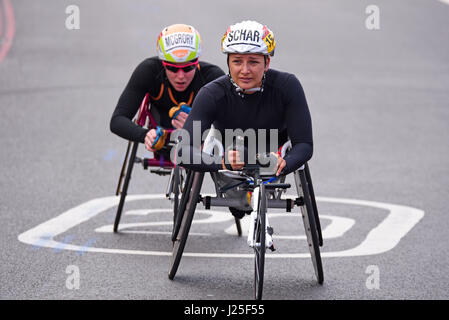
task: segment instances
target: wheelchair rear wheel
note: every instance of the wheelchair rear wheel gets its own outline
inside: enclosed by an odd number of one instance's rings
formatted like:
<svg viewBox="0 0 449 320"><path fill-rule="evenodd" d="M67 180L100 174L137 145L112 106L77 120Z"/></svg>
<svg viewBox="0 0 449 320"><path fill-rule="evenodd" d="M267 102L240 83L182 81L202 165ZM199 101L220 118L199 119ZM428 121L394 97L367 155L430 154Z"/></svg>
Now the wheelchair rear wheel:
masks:
<svg viewBox="0 0 449 320"><path fill-rule="evenodd" d="M304 203L301 207L301 211L308 244L309 250L311 255L312 261L317 279L319 284L323 284L324 278L323 269L321 257L320 250L319 232L317 226L315 213L314 212L309 189L309 185L307 182L306 173L302 170L298 170L300 171L295 172L295 179L297 186L298 191L298 195L303 197Z"/></svg>
<svg viewBox="0 0 449 320"><path fill-rule="evenodd" d="M199 197L204 176L204 173L200 172L192 172L189 174L193 177L191 185L191 188L186 188L185 192L189 193L188 197L183 197L189 199L186 203L184 213L181 209L182 209L181 205L178 211L178 215L183 212L182 217L183 218L177 217L178 220L181 220L180 226L174 241L173 245L173 249L172 256L170 262L169 273L168 275L169 279L173 280L175 276L180 263L187 239L188 235L194 215L195 210L198 202Z"/></svg>
<svg viewBox="0 0 449 320"><path fill-rule="evenodd" d="M180 200L178 194L178 204L176 208L174 208L174 218L172 234L171 240L175 242L180 228L183 216L185 212L186 206L189 199L190 191L192 186L193 178L193 172L187 169L184 185L181 190L182 190Z"/></svg>
<svg viewBox="0 0 449 320"><path fill-rule="evenodd" d="M307 184L309 188L310 197L313 210L317 229L318 233L319 245L323 247L323 242L321 226L319 218L318 210L317 208L315 195L312 181L309 167L307 163L305 165L305 170L304 170L306 178Z"/></svg>
<svg viewBox="0 0 449 320"><path fill-rule="evenodd" d="M139 143L135 142L129 142L121 172L119 180L119 183L117 188L116 195L120 195L120 199L119 204L117 208L116 216L114 221L113 232L116 233L118 232L118 227L120 222L121 216L124 206L127 194L127 192L133 169L134 163L135 163L136 155ZM122 179L126 169L126 174L123 187L121 191L120 190ZM132 149L131 153L128 158L129 149L132 144Z"/></svg>

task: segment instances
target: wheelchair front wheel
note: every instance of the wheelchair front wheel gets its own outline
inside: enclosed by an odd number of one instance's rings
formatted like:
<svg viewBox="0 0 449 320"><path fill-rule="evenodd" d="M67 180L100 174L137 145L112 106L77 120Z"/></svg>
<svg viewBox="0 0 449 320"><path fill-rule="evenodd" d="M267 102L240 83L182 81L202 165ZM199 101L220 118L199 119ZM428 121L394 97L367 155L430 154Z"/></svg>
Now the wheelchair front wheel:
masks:
<svg viewBox="0 0 449 320"><path fill-rule="evenodd" d="M266 247L266 217L267 197L265 191L263 183L260 187L259 196L259 203L255 227L254 232L254 242L255 264L254 288L255 298L257 300L262 300L264 273L264 267Z"/></svg>
<svg viewBox="0 0 449 320"><path fill-rule="evenodd" d="M172 188L173 194L173 224L177 223L176 222L176 218L178 210L179 201L180 185L180 168L181 167L177 166L173 169L173 184Z"/></svg>
<svg viewBox="0 0 449 320"><path fill-rule="evenodd" d="M174 227L176 225L177 215L179 210L178 210L180 203L180 198L183 192L185 186L186 180L186 175L181 168L182 167L176 166L173 170L173 178L172 189L170 190L173 195L173 223ZM178 231L179 229L179 224L178 226Z"/></svg>

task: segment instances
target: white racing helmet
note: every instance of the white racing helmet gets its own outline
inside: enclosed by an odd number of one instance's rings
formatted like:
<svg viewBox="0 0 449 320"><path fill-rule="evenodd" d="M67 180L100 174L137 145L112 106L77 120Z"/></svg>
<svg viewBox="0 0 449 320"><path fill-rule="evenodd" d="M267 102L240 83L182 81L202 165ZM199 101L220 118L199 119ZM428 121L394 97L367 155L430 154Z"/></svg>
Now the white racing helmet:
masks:
<svg viewBox="0 0 449 320"><path fill-rule="evenodd" d="M268 55L273 56L274 54L276 44L274 38L274 34L268 27L257 22L248 20L229 26L221 41L221 49L224 54L235 53L250 53Z"/></svg>
<svg viewBox="0 0 449 320"><path fill-rule="evenodd" d="M194 60L200 57L202 49L202 41L199 32L192 26L184 24L174 24L163 29L158 38L157 43L157 49L159 58L164 61L175 63L182 63Z"/></svg>

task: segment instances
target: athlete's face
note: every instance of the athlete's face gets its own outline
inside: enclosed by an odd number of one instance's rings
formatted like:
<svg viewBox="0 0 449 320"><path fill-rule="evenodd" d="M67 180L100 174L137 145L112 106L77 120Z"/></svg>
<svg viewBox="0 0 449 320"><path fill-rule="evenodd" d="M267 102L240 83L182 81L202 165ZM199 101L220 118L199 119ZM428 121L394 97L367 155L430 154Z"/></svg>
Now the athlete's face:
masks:
<svg viewBox="0 0 449 320"><path fill-rule="evenodd" d="M260 54L235 54L229 54L229 69L232 79L236 82L238 86L245 90L253 88L260 87L262 82L263 74L268 70L270 61L270 57L267 57L267 61L265 66L264 56Z"/></svg>
<svg viewBox="0 0 449 320"><path fill-rule="evenodd" d="M192 81L195 75L195 73L196 67L191 70L187 72L180 68L176 70L176 68L169 68L174 70L172 71L167 69L167 67L165 68L167 77L170 83L176 91L181 92L185 91ZM188 64L184 63L182 64L175 64L180 67L181 67Z"/></svg>

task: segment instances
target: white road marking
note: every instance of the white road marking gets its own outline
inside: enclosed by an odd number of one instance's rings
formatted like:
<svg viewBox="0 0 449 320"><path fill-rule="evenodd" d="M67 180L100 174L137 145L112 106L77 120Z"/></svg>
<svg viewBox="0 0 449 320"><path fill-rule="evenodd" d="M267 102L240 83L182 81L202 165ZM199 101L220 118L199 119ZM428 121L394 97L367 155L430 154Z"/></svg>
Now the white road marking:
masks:
<svg viewBox="0 0 449 320"><path fill-rule="evenodd" d="M164 209L140 209L138 210L129 210L124 213L126 215L142 216L147 215L151 213L158 212L165 212L168 210ZM172 211L170 208L170 212Z"/></svg>
<svg viewBox="0 0 449 320"><path fill-rule="evenodd" d="M386 218L382 222L369 232L367 236L361 244L354 248L347 250L335 252L326 252L322 253L322 257L337 257L360 256L378 254L386 252L394 248L399 242L424 216L424 211L422 210L406 206L369 201L338 198L323 198L317 197L318 201L366 206L384 209L390 212Z"/></svg>
<svg viewBox="0 0 449 320"><path fill-rule="evenodd" d="M173 232L165 231L161 231L133 230L120 230L120 233L125 234L150 234L167 235L171 235L172 233ZM201 233L189 232L189 236L211 236L211 234L209 233ZM109 231L99 231L102 232L106 233L110 233L113 231L111 230Z"/></svg>
<svg viewBox="0 0 449 320"><path fill-rule="evenodd" d="M127 229L156 226L172 226L174 221L158 221L154 222L124 223L120 224L118 229L120 233L151 234L171 234L171 232L157 231L150 231L128 230ZM195 224L203 224L216 223L228 221L232 219L232 216L228 213L219 211L209 210L196 210L195 213L197 215L192 223ZM146 215L166 212L171 213L173 212L173 209L150 209L134 210L125 212L125 214L130 215ZM95 232L104 233L113 233L113 225L107 225L95 229ZM210 236L210 233L199 233L189 232L189 236ZM198 219L198 215L203 213L211 216L204 219Z"/></svg>
<svg viewBox="0 0 449 320"><path fill-rule="evenodd" d="M380 224L370 231L365 239L356 247L346 250L335 252L321 252L322 257L338 257L363 256L384 253L394 248L399 242L424 216L424 211L412 207L369 201L349 199L318 197L316 201L373 207L385 210L389 212L387 216ZM91 200L67 211L58 216L39 225L23 233L18 236L19 241L35 246L39 246L51 248L61 248L61 243L53 240L57 236L78 225L91 219L100 213L118 205L119 197L113 196ZM164 256L170 256L172 252L133 250L91 247L68 244L64 244L63 249L77 251L120 254L130 254ZM236 258L253 258L253 254L197 253L185 252L182 256L199 257ZM212 211L203 211L210 214L210 218L199 220L194 223L207 223L229 220L233 218L228 212ZM266 258L310 258L310 253L288 253L284 254L270 253ZM127 201L165 199L165 194L156 194L154 195L127 195ZM148 225L161 225L159 221L140 225L137 226ZM342 234L342 230L333 230L331 235ZM129 228L133 224L123 225Z"/></svg>
<svg viewBox="0 0 449 320"><path fill-rule="evenodd" d="M355 220L350 218L325 215L320 214L320 220L327 219L331 220L330 224L326 226L326 228L322 230L323 239L328 239L337 238L342 236L349 230L350 230L355 223ZM296 218L297 220L298 231L304 231L298 229L302 227L302 219L298 212L293 213L278 213L268 214L268 218L270 219L270 225L274 228L273 240L288 239L306 239L306 234L297 236L291 235L283 235L276 233L275 223L271 223L274 219L285 217L292 218ZM242 229L242 236L247 237L248 230L249 226L249 216L245 216L241 221ZM232 235L236 235L237 233L235 226L231 226L225 230L225 232ZM277 222L276 224L282 224L282 222Z"/></svg>

